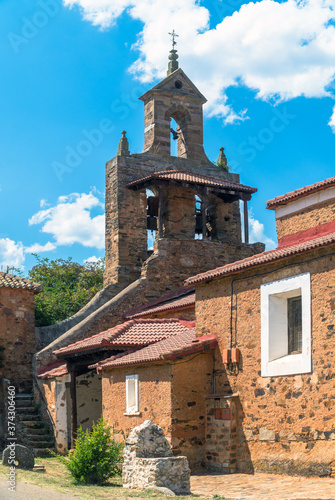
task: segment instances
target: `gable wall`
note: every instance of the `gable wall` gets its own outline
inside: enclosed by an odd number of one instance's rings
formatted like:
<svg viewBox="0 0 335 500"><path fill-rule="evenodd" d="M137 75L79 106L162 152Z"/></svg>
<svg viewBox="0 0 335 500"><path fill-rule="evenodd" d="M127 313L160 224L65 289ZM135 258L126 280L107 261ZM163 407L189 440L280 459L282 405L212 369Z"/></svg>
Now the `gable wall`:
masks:
<svg viewBox="0 0 335 500"><path fill-rule="evenodd" d="M230 347L230 323L231 277L199 285L196 290L197 335L214 334L218 335L220 348L216 350L215 369L221 371L216 377L216 392L221 394L230 391L239 393L238 410L238 437L237 464L238 470L250 472L254 469L309 474L329 473L331 461L335 461L335 320L335 255L304 264L297 263L323 254L316 252L280 262L294 265L278 271L279 263L232 276L238 278L271 271L275 271L265 276L252 277L234 283L233 322L233 339L242 355L239 374L228 373L222 363L221 351ZM313 369L312 373L291 376L261 377L261 339L260 284L307 272L311 272L312 351ZM334 247L322 250L324 254L335 251Z"/></svg>
<svg viewBox="0 0 335 500"><path fill-rule="evenodd" d="M295 213L281 217L276 220L277 233L278 239L279 239L285 236L309 229L325 223L333 221L335 218L335 199L331 200L328 200L322 203L303 208L303 209Z"/></svg>

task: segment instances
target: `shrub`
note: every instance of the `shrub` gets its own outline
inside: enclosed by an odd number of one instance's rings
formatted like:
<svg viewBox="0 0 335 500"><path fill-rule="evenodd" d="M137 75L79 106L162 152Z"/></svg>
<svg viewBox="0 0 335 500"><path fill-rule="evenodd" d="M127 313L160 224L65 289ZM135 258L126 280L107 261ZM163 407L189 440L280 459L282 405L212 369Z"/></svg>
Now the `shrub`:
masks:
<svg viewBox="0 0 335 500"><path fill-rule="evenodd" d="M85 432L80 427L78 430L73 454L66 457L61 457L61 459L73 477L76 483L95 484L103 484L107 482L109 478L121 474L121 466L123 459L122 455L123 443L117 443L113 438L109 426L101 417L97 423L93 425L92 429Z"/></svg>

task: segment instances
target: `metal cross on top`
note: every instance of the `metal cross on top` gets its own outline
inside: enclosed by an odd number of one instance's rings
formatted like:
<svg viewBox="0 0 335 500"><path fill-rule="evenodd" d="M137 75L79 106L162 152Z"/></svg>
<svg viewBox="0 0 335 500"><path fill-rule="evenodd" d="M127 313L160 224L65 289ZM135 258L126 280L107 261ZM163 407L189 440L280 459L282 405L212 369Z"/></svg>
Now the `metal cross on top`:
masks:
<svg viewBox="0 0 335 500"><path fill-rule="evenodd" d="M177 42L175 41L175 37L179 37L180 36L176 34L174 30L173 29L172 33L168 33L170 36L171 34L172 39L172 43L173 51L175 46L176 44L177 46Z"/></svg>

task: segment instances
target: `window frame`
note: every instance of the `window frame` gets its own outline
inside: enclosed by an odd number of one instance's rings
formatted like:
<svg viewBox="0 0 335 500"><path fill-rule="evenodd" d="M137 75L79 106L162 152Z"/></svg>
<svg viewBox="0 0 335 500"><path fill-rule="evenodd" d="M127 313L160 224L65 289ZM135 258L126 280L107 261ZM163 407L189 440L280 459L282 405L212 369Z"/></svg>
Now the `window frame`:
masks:
<svg viewBox="0 0 335 500"><path fill-rule="evenodd" d="M312 372L311 339L311 306L310 273L306 273L267 283L261 285L261 377L294 375ZM301 353L289 354L288 337L287 299L301 296L302 310L302 348Z"/></svg>
<svg viewBox="0 0 335 500"><path fill-rule="evenodd" d="M126 387L126 410L125 415L134 415L139 414L139 379L138 374L134 374L132 375L126 375L126 381L125 379ZM134 388L135 404L131 405L130 404L130 383L133 382L134 380Z"/></svg>

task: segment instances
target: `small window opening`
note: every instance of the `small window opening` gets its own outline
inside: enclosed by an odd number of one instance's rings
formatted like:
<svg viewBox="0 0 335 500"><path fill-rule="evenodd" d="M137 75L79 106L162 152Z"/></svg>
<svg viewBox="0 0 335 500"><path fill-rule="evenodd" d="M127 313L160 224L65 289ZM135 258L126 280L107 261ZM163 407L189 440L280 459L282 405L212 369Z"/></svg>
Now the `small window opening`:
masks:
<svg viewBox="0 0 335 500"><path fill-rule="evenodd" d="M178 132L177 127L178 129L178 125L176 122L173 118L171 118L170 127L171 134L170 135L170 155L173 156L178 156Z"/></svg>
<svg viewBox="0 0 335 500"><path fill-rule="evenodd" d="M288 327L288 354L297 354L302 352L302 303L301 296L290 298L287 299Z"/></svg>
<svg viewBox="0 0 335 500"><path fill-rule="evenodd" d="M153 252L153 246L155 239L157 230L158 210L158 197L149 189L146 190L147 200L147 249L150 257Z"/></svg>
<svg viewBox="0 0 335 500"><path fill-rule="evenodd" d="M137 413L139 410L138 384L138 375L130 375L126 377L126 414L132 414Z"/></svg>
<svg viewBox="0 0 335 500"><path fill-rule="evenodd" d="M175 82L175 86L177 89L181 89L183 87L183 83L179 80L176 80Z"/></svg>
<svg viewBox="0 0 335 500"><path fill-rule="evenodd" d="M196 195L195 196L195 239L203 239L203 233L202 214L202 201L200 197Z"/></svg>

